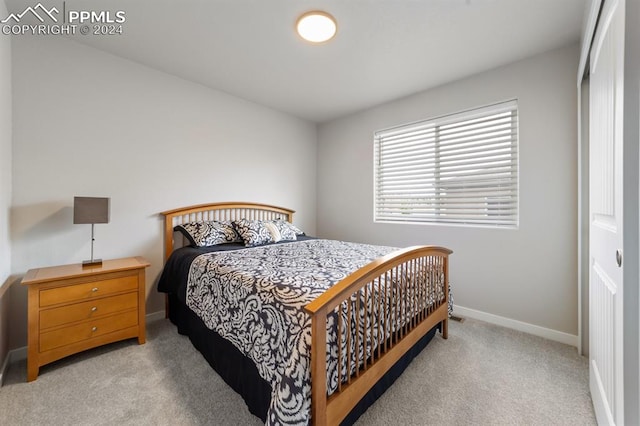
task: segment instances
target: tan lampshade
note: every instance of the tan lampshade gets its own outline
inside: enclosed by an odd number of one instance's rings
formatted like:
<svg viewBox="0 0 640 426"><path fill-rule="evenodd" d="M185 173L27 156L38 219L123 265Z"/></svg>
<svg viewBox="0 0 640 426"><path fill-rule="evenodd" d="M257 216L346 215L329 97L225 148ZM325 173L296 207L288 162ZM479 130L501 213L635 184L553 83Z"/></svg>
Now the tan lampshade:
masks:
<svg viewBox="0 0 640 426"><path fill-rule="evenodd" d="M74 197L74 211L73 224L84 224L109 223L109 212L110 198L102 197Z"/></svg>

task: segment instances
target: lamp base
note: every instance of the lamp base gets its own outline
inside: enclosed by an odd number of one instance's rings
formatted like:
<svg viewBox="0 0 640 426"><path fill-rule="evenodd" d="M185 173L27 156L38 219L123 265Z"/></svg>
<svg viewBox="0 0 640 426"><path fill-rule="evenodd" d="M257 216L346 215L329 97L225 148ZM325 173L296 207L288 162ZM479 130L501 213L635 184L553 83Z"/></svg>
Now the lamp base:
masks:
<svg viewBox="0 0 640 426"><path fill-rule="evenodd" d="M102 259L93 259L91 260L85 260L82 262L82 266L84 267L95 266L99 266L103 264Z"/></svg>

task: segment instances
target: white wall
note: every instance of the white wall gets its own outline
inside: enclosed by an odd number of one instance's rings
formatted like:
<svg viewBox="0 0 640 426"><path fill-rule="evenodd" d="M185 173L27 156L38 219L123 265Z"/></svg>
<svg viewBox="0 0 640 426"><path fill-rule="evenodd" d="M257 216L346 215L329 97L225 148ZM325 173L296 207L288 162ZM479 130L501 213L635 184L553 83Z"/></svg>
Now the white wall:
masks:
<svg viewBox="0 0 640 426"><path fill-rule="evenodd" d="M60 37L14 37L14 159L12 223L13 273L21 274L34 267L78 262L90 256L90 225L72 225L73 195L111 197L111 222L96 226L96 257L109 258L143 255L153 263L147 274L147 313L163 310L163 297L156 292L155 285L162 266L162 224L159 212L176 207L215 201L256 201L289 207L297 211L293 221L309 233L315 233L316 128L313 124L232 96L188 82ZM16 291L12 319L17 327L26 317L25 291ZM11 339L13 348L25 344L25 331L18 327Z"/></svg>
<svg viewBox="0 0 640 426"><path fill-rule="evenodd" d="M325 237L398 246L418 244L436 244L451 248L454 252L451 258L451 280L457 305L539 326L571 335L577 335L577 178L577 95L575 79L579 56L579 46L573 45L531 58L321 125L318 131L318 234ZM520 226L518 230L499 230L482 228L422 225L373 224L373 132L379 129L476 107L517 97L519 103L520 167Z"/></svg>
<svg viewBox="0 0 640 426"><path fill-rule="evenodd" d="M12 103L11 80L11 37L6 35L0 35L0 370L5 359L8 349L8 320L9 294L5 286L9 285L8 279L11 272L11 253L9 229L9 222L12 191ZM4 0L0 0L0 16L5 17L8 13Z"/></svg>

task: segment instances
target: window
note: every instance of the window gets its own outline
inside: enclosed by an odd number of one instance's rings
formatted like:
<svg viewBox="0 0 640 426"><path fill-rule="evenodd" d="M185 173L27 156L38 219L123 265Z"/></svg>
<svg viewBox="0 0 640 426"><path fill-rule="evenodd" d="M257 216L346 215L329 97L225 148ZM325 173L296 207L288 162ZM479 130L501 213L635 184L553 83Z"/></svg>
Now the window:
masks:
<svg viewBox="0 0 640 426"><path fill-rule="evenodd" d="M518 227L518 131L517 100L507 102L375 132L374 138L374 221L397 223L438 223L506 227Z"/></svg>

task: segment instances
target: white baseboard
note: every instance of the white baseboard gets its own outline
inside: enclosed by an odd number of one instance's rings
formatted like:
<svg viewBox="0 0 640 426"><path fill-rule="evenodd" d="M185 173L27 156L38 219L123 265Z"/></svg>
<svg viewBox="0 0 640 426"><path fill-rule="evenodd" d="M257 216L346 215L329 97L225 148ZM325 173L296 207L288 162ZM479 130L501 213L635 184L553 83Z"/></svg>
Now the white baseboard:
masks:
<svg viewBox="0 0 640 426"><path fill-rule="evenodd" d="M6 372L10 363L23 360L27 358L27 346L15 349L8 352L3 362L2 367L0 371L0 387L3 385Z"/></svg>
<svg viewBox="0 0 640 426"><path fill-rule="evenodd" d="M0 369L0 386L1 388L3 384L6 371L9 364L10 353L9 351L3 361L2 366Z"/></svg>
<svg viewBox="0 0 640 426"><path fill-rule="evenodd" d="M27 357L27 348L28 347L25 346L9 351L2 364L2 366L0 369L0 387L2 386L4 377L8 367L10 363L25 360ZM146 315L146 323L148 324L155 321L161 320L165 318L165 311L160 311L152 313Z"/></svg>
<svg viewBox="0 0 640 426"><path fill-rule="evenodd" d="M9 361L10 363L18 361L25 360L27 357L27 346L25 346L13 350L9 352Z"/></svg>
<svg viewBox="0 0 640 426"><path fill-rule="evenodd" d="M578 344L578 336L554 330L500 316L460 306L454 304L454 314L480 320L493 324L520 331L572 346L577 348Z"/></svg>
<svg viewBox="0 0 640 426"><path fill-rule="evenodd" d="M147 314L146 317L146 323L148 324L152 322L160 320L165 319L166 315L164 310L156 312Z"/></svg>

